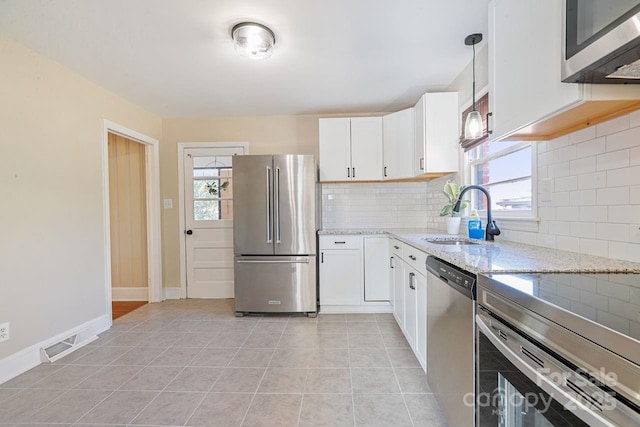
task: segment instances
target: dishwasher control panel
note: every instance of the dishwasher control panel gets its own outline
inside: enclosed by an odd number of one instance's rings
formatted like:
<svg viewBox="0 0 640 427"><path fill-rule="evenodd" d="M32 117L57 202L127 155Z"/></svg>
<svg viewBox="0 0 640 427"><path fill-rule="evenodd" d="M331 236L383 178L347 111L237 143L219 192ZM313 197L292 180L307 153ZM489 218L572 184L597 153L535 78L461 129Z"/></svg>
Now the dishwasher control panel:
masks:
<svg viewBox="0 0 640 427"><path fill-rule="evenodd" d="M476 275L467 271L463 270L456 266L440 259L431 256L427 258L426 265L427 270L441 279L447 282L451 286L460 291L465 291L471 295L475 300L475 291Z"/></svg>

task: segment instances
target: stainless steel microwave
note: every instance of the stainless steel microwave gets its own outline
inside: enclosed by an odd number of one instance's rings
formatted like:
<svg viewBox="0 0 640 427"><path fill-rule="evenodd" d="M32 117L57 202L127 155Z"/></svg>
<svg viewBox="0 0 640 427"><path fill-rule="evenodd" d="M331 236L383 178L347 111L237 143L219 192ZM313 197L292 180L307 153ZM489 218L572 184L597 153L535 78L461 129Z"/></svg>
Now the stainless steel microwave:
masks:
<svg viewBox="0 0 640 427"><path fill-rule="evenodd" d="M562 81L570 83L640 83L640 0L566 0L563 20Z"/></svg>

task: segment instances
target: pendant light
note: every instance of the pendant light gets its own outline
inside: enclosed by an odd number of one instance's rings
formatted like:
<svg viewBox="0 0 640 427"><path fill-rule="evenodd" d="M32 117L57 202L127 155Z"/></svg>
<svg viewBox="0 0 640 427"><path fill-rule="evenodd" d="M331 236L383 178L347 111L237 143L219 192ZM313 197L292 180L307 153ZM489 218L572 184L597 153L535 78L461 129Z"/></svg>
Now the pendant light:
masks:
<svg viewBox="0 0 640 427"><path fill-rule="evenodd" d="M253 59L265 59L271 56L273 52L273 47L275 43L275 36L272 30L261 24L250 22L242 22L233 26L231 33L234 43L234 49L241 55Z"/></svg>
<svg viewBox="0 0 640 427"><path fill-rule="evenodd" d="M473 75L472 94L472 111L466 116L464 136L467 140L479 139L483 134L483 121L479 111L476 109L475 96L475 45L482 41L482 33L476 33L470 35L465 38L465 45L473 47L473 52L472 71Z"/></svg>

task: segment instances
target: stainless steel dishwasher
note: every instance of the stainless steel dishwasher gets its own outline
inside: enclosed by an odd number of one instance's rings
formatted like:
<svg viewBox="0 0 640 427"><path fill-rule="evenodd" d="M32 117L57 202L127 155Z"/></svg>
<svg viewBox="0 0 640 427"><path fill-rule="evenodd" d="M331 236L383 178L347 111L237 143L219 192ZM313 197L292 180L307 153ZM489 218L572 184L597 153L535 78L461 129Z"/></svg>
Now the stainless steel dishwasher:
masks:
<svg viewBox="0 0 640 427"><path fill-rule="evenodd" d="M474 309L476 276L440 259L429 256L426 261L427 273L427 376L429 385L433 392L447 421L450 426L470 427L474 425L474 389Z"/></svg>

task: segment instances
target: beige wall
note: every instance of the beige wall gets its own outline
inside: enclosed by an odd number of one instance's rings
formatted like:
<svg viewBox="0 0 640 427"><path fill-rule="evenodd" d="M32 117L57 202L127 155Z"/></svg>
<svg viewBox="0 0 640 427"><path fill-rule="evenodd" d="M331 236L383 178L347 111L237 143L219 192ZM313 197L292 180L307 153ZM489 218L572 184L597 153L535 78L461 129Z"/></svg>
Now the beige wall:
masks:
<svg viewBox="0 0 640 427"><path fill-rule="evenodd" d="M106 314L105 279L105 231L103 214L102 149L103 118L158 139L162 136L162 122L160 118L111 93L8 38L0 36L0 170L0 194L2 198L0 214L0 323L11 322L11 340L0 345L0 359L96 318Z"/></svg>
<svg viewBox="0 0 640 427"><path fill-rule="evenodd" d="M163 199L173 199L173 209L162 209L162 220L163 284L170 287L180 285L180 273L179 269L180 259L179 248L181 233L179 229L178 172L177 143L182 142L249 142L249 154L281 154L285 153L318 155L318 116L267 116L263 117L193 118L163 119L163 136L160 155L161 190Z"/></svg>

